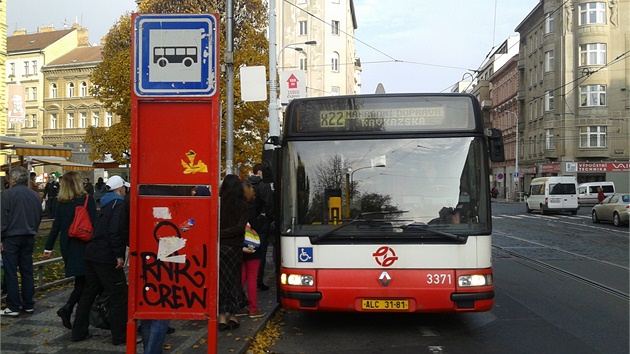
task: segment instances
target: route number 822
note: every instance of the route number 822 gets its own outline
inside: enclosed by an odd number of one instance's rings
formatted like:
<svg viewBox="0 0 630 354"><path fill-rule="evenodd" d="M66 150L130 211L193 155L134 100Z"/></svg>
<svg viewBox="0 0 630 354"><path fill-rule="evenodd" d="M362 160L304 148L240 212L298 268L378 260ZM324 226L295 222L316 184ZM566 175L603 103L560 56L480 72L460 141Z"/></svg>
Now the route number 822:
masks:
<svg viewBox="0 0 630 354"><path fill-rule="evenodd" d="M340 111L334 112L336 111L331 111L327 112L320 112L320 127L345 127L345 120L344 113Z"/></svg>

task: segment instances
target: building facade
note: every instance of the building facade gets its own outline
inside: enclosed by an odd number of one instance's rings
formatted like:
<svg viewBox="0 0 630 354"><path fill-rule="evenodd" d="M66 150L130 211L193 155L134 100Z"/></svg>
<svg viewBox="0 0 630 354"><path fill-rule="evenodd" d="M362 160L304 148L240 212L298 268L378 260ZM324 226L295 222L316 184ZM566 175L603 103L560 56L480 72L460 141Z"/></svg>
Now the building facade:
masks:
<svg viewBox="0 0 630 354"><path fill-rule="evenodd" d="M291 0L287 1L276 1L276 27L277 59L278 73L288 70L301 70L306 72L306 97L354 94L360 93L360 62L357 57L354 45L354 32L357 27L353 0L324 0L320 1L306 0ZM313 41L317 43L309 45L304 43Z"/></svg>
<svg viewBox="0 0 630 354"><path fill-rule="evenodd" d="M521 36L518 65L520 79L517 97L521 109L518 141L521 181L526 189L531 179L537 176L549 176L565 174L577 176L579 182L607 180L615 182L620 191L629 191L630 153L629 136L630 102L630 1L609 0L605 1L582 0L558 1L542 0L515 29Z"/></svg>

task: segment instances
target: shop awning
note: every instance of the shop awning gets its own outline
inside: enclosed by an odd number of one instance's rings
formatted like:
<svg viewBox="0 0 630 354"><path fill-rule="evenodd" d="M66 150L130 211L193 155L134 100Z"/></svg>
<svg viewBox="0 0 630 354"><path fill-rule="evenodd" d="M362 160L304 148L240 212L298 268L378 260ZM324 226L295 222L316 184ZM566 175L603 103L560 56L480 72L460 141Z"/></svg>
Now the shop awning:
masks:
<svg viewBox="0 0 630 354"><path fill-rule="evenodd" d="M64 158L58 157L51 157L31 156L30 159L30 166L33 167L47 165L54 165L59 166L65 171L92 171L93 167L89 165L80 164L75 162L65 160ZM15 161L11 163L12 167L21 165L26 168L29 163L29 161L23 160L25 161ZM9 168L9 164L5 164L1 166L1 171L7 171Z"/></svg>
<svg viewBox="0 0 630 354"><path fill-rule="evenodd" d="M46 165L56 165L62 167L63 170L68 171L74 170L75 171L92 171L93 167L89 165L80 164L75 162L65 160L64 158L58 157L49 157L35 156L31 156L31 166Z"/></svg>
<svg viewBox="0 0 630 354"><path fill-rule="evenodd" d="M68 147L60 147L40 145L28 144L16 144L12 147L15 151L15 155L22 156L42 156L63 157L67 158L72 156L72 149Z"/></svg>

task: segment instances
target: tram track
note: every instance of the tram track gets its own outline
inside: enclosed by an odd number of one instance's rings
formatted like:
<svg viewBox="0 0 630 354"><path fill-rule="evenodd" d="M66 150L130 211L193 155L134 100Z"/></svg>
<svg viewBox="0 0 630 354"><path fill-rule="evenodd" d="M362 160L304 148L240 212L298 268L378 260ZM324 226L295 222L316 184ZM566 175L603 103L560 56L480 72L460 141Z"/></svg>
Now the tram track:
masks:
<svg viewBox="0 0 630 354"><path fill-rule="evenodd" d="M630 295L626 292L590 279L577 273L566 270L535 258L517 252L511 249L515 247L508 247L493 245L493 248L501 251L513 257L523 260L565 276L622 299L626 301L630 301ZM512 239L531 244L540 247L567 254L587 260L607 265L628 272L629 268L625 266L575 253L529 240L499 232L494 232L495 235Z"/></svg>

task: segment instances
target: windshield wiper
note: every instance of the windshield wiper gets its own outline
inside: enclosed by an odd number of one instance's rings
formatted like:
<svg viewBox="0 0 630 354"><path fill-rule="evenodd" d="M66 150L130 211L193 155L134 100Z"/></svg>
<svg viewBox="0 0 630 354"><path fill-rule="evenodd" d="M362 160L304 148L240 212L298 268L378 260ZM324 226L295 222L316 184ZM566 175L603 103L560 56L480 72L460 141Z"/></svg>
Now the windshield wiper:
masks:
<svg viewBox="0 0 630 354"><path fill-rule="evenodd" d="M421 223L413 223L408 225L402 226L403 232L408 232L429 233L435 235L441 236L445 238L451 239L459 243L464 244L467 240L467 236L461 236L450 233L429 228L427 224Z"/></svg>
<svg viewBox="0 0 630 354"><path fill-rule="evenodd" d="M318 235L308 236L312 244L315 244L331 235L337 231L341 229L359 222L366 223L370 223L374 222L379 223L391 222L391 219L385 219L381 218L377 219L373 217L378 216L382 216L396 214L401 214L409 211L398 210L393 211L388 211L366 212L362 213L354 219L351 220L343 224L324 233Z"/></svg>

